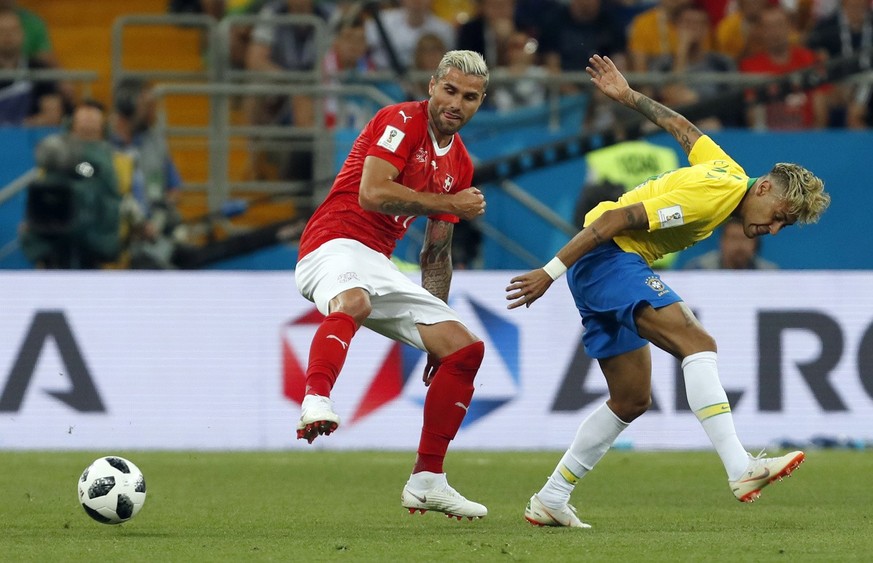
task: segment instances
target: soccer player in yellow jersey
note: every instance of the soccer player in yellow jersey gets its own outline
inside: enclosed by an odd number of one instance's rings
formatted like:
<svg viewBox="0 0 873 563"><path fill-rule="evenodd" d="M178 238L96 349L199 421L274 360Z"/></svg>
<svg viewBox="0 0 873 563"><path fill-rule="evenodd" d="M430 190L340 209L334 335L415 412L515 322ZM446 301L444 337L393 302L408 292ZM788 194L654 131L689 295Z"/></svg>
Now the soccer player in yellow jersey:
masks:
<svg viewBox="0 0 873 563"><path fill-rule="evenodd" d="M651 263L665 254L686 248L705 238L730 216L741 217L746 237L774 235L794 223L814 223L830 204L822 180L797 164L779 163L761 177L751 177L723 150L683 116L632 89L609 57L593 56L586 70L595 86L607 96L635 110L673 135L687 154L691 165L650 179L613 202L603 202L587 213L583 229L544 267L513 278L506 289L509 309L533 304L564 271L585 328L583 342L587 353L598 361L608 383L609 399L582 422L573 442L542 489L530 499L524 517L534 525L586 527L568 501L577 481L592 469L627 425L646 411L651 402L651 369L650 342L681 360L688 401L723 462L732 493L742 502L753 502L767 484L790 474L805 458L800 450L777 458L751 457L737 438L727 397L719 380L715 340L708 334L679 296L651 269Z"/></svg>

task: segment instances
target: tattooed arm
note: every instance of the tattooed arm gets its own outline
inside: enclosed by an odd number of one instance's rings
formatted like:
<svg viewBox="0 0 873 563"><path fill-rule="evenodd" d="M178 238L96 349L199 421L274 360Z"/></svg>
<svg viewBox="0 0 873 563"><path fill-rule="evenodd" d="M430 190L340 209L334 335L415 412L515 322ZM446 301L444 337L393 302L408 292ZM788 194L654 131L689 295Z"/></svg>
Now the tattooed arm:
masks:
<svg viewBox="0 0 873 563"><path fill-rule="evenodd" d="M454 224L449 222L432 220L428 219L426 227L424 241L420 256L420 261L422 285L426 290L443 301L448 302L449 292L452 276L451 244Z"/></svg>
<svg viewBox="0 0 873 563"><path fill-rule="evenodd" d="M679 142L686 154L689 154L697 140L702 136L702 132L685 117L629 87L627 81L609 58L595 55L589 59L590 65L586 69L596 87L609 97L640 113L654 123L668 132Z"/></svg>
<svg viewBox="0 0 873 563"><path fill-rule="evenodd" d="M426 227L424 241L420 256L421 278L423 288L438 298L447 303L449 295L452 273L451 247L454 224L449 222L428 219ZM440 359L436 354L428 353L426 364L421 378L425 386L430 385L440 365Z"/></svg>
<svg viewBox="0 0 873 563"><path fill-rule="evenodd" d="M484 213L485 205L484 197L477 188L472 187L454 194L442 194L419 192L402 185L395 181L400 171L387 161L374 156L367 156L364 163L359 194L359 203L363 209L395 216L423 216L441 213L447 213L455 215L462 219L470 220Z"/></svg>

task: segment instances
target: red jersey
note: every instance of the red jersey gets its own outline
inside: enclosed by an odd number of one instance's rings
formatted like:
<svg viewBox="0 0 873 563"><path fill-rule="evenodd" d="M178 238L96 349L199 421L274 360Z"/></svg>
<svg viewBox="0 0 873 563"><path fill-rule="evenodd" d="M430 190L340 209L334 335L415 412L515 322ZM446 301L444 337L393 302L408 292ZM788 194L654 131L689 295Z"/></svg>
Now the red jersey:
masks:
<svg viewBox="0 0 873 563"><path fill-rule="evenodd" d="M389 257L415 217L395 216L364 210L359 204L359 192L365 157L371 155L386 160L400 171L394 181L415 191L445 194L453 194L471 187L473 172L472 161L459 135L455 134L447 147L439 148L428 127L428 101L395 104L381 109L364 128L355 141L328 195L309 220L300 239L298 260L329 240L340 238L354 239ZM457 223L459 217L442 213L431 218Z"/></svg>
<svg viewBox="0 0 873 563"><path fill-rule="evenodd" d="M812 96L827 90L819 88L808 92L801 91L789 93L783 101L771 102L767 104L766 113L766 124L768 129L777 130L791 130L806 129L814 126L814 116ZM741 72L780 75L812 66L820 60L813 50L800 46L795 45L791 47L788 61L784 63L776 63L767 53L760 53L744 59L740 62L739 68Z"/></svg>

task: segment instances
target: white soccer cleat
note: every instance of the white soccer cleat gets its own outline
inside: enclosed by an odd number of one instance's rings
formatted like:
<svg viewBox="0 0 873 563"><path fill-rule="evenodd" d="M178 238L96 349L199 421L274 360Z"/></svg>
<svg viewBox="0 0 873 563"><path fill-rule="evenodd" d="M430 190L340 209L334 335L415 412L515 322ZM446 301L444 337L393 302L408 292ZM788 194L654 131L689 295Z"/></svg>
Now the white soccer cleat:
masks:
<svg viewBox="0 0 873 563"><path fill-rule="evenodd" d="M403 507L408 509L410 514L417 512L423 513L429 510L444 513L449 518L453 517L460 520L464 517L469 519L486 517L488 511L485 506L467 499L450 486L444 479L435 479L432 487L426 490L411 489L409 481L404 487L401 496L401 502Z"/></svg>
<svg viewBox="0 0 873 563"><path fill-rule="evenodd" d="M568 527L579 528L592 528L589 524L583 522L576 516L576 509L572 505L566 504L562 507L558 509L549 508L544 505L535 493L529 501L526 507L524 514L526 520L533 525L538 526Z"/></svg>
<svg viewBox="0 0 873 563"><path fill-rule="evenodd" d="M337 429L340 423L340 417L333 411L333 402L330 398L317 395L306 395L301 406L301 417L297 427L297 439L306 439L311 444L318 435L328 435Z"/></svg>
<svg viewBox="0 0 873 563"><path fill-rule="evenodd" d="M776 480L780 481L785 477L790 475L805 460L805 454L801 451L794 451L780 457L772 458L765 458L763 452L757 456L751 456L746 470L740 479L728 482L732 491L739 501L747 503L754 502L760 495L760 490Z"/></svg>

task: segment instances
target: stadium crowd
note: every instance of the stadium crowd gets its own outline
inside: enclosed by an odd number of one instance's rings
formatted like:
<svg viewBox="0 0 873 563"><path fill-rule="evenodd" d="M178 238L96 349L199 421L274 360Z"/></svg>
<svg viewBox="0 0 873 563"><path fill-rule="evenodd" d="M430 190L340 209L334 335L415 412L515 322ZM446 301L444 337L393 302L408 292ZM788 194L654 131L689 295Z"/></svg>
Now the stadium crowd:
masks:
<svg viewBox="0 0 873 563"><path fill-rule="evenodd" d="M622 71L672 76L650 91L661 102L680 106L704 99L720 90L717 81L688 81L690 74L724 72L782 74L815 65L829 59L866 53L863 64L868 66L873 40L873 20L870 0L544 0L400 0L379 3L379 11L353 1L282 0L235 2L232 10L261 14L265 21L250 30L241 64L249 70L306 70L320 64L327 75L351 69L340 77L347 81L367 72L394 71L401 76L408 71L433 68L433 58L446 50L456 48L481 52L498 77L483 109L506 111L543 102L548 78L579 72L581 85L587 60L594 52L610 56ZM867 128L873 125L870 86L831 85L807 93L800 91L764 105L753 104L741 115L723 116L728 125L773 130L793 130L832 127ZM323 60L315 61L312 36L298 27L269 25L269 17L278 14L310 14L326 20L333 35L332 46ZM296 107L283 118L304 121L311 118L311 113ZM203 0L208 12L221 17L222 6ZM592 104L591 118L611 104ZM420 89L406 87L405 95L420 98ZM578 91L578 85L562 82L565 93ZM720 126L719 120L707 120L703 126ZM505 71L510 79L499 80L500 71Z"/></svg>
<svg viewBox="0 0 873 563"><path fill-rule="evenodd" d="M542 103L549 78L578 72L581 85L588 58L595 52L610 56L623 72L669 75L650 91L662 102L681 105L708 98L720 89L716 80L688 80L690 74L727 72L783 74L835 58L862 54L862 66L869 65L873 40L873 3L869 0L499 0L385 0L376 3L347 0L169 0L168 9L173 13L201 12L219 19L238 14L258 15L258 24L233 26L229 65L251 71L308 71L318 67L329 80L354 81L369 73L396 72L401 78L410 72L430 70L443 51L458 48L481 52L498 79L483 108L504 111ZM754 108L727 125L789 130L829 127L868 128L873 124L870 85L828 85L809 94L800 91L762 108ZM0 70L58 68L49 32L37 13L18 6L14 0L0 0ZM4 78L0 85L0 124L58 124L71 114L75 100L52 97L66 91L61 83ZM247 110L252 122L265 121L307 123L313 119L311 100L297 99L255 104ZM276 23L274 17L288 14L310 16L323 20L329 31L329 47L321 58L311 26ZM421 85L393 79L394 85L384 85L392 97L422 98ZM560 81L565 92L579 90L571 81ZM328 125L335 125L336 114L328 111ZM592 117L603 108L593 103Z"/></svg>
<svg viewBox="0 0 873 563"><path fill-rule="evenodd" d="M256 22L231 26L228 66L242 71L317 71L321 80L329 84L371 83L395 101L425 98L429 72L447 49L467 49L482 53L494 75L482 111L506 112L544 104L553 88L570 97L588 85L584 69L592 53L607 55L633 80L634 76L661 77L640 86L648 95L672 108L705 101L725 89L712 73L780 75L842 57L859 56L862 68L869 67L873 53L873 2L866 0L395 0L372 2L345 0L169 0L167 8L170 13L205 13L219 20L238 14L256 16ZM130 203L120 206L121 265L130 265L130 250L163 247L158 256L142 258L143 267L173 267L172 244L157 244L178 238L173 226L156 228L149 222L152 213L159 210L161 226L169 216L176 223L173 192L181 183L165 144L151 135L149 109L134 116L129 85L114 92L107 105L105 141L115 149L120 195ZM22 8L13 0L0 0L0 125L65 125L81 102L63 81L33 80L1 73L17 69L58 69L47 26L35 12ZM747 99L743 107L726 107L695 123L702 128L743 127L774 131L831 128L868 129L873 126L872 83L848 80L805 91L800 88L777 99ZM242 101L244 119L255 125L361 127L377 109L352 98L297 96L253 97ZM253 180L312 180L312 149L304 143L289 149L253 143L251 174ZM588 88L589 101L581 130L619 129L622 109ZM312 25L275 21L286 14L312 17L324 22L329 36L323 50Z"/></svg>

